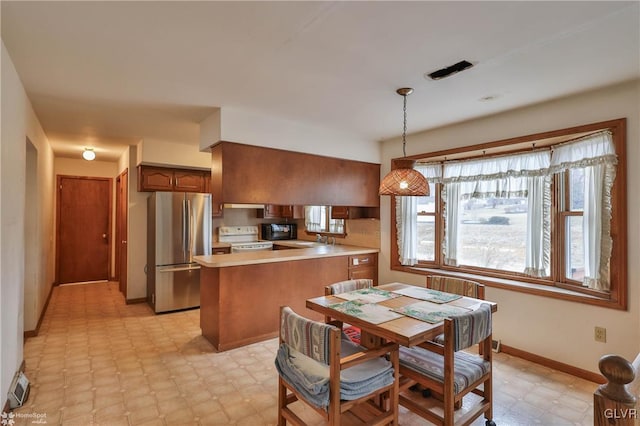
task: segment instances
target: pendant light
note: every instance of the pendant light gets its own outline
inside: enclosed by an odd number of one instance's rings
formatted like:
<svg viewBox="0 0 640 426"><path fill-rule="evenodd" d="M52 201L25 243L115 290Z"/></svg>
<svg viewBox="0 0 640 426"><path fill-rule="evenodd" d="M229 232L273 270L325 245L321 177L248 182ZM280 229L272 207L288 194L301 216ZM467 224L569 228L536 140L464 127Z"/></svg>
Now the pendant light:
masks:
<svg viewBox="0 0 640 426"><path fill-rule="evenodd" d="M415 161L411 159L406 159L406 141L407 119L406 107L407 101L407 96L413 92L413 88L400 88L396 92L403 97L403 110L404 124L402 137L403 145L403 154L405 158L396 160L392 164L393 169L383 178L379 188L379 195L412 196L425 196L429 195L429 186L425 177L421 173L414 169Z"/></svg>

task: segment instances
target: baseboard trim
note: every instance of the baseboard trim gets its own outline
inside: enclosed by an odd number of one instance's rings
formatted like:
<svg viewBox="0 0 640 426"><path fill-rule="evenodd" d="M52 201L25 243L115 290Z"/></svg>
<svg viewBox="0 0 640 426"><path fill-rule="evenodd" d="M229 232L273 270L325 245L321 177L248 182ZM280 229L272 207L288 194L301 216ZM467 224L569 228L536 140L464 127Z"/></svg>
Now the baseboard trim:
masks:
<svg viewBox="0 0 640 426"><path fill-rule="evenodd" d="M501 344L500 351L526 360L538 364L561 371L574 376L600 384L605 384L607 381L602 375L551 359L547 358L525 351L503 344Z"/></svg>
<svg viewBox="0 0 640 426"><path fill-rule="evenodd" d="M3 407L2 412L3 413L8 413L11 411L10 404L8 397L7 398ZM24 373L26 367L26 363L25 360L23 360L20 366L18 371ZM28 401L28 397L27 395L27 399Z"/></svg>
<svg viewBox="0 0 640 426"><path fill-rule="evenodd" d="M128 305L132 304L145 303L147 300L146 296L142 298L130 299L126 299L126 304Z"/></svg>
<svg viewBox="0 0 640 426"><path fill-rule="evenodd" d="M35 330L30 330L23 333L24 338L36 337L39 333L40 328L44 317L49 305L52 296L53 290L57 283L53 282L43 308L36 326Z"/></svg>

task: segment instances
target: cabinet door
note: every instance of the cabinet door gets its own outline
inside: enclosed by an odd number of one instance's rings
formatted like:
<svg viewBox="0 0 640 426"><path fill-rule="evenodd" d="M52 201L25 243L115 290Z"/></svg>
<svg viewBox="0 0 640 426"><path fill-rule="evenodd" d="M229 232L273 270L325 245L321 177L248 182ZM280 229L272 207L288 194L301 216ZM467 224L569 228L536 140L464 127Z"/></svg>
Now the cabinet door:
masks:
<svg viewBox="0 0 640 426"><path fill-rule="evenodd" d="M195 192L204 192L205 186L203 173L199 171L190 171L174 170L174 191Z"/></svg>
<svg viewBox="0 0 640 426"><path fill-rule="evenodd" d="M377 285L377 268L371 267L361 267L357 268L353 268L349 270L349 279L371 279L374 281L374 285Z"/></svg>
<svg viewBox="0 0 640 426"><path fill-rule="evenodd" d="M293 218L294 214L293 207L292 205L282 205L284 206L280 206L280 213L282 218Z"/></svg>
<svg viewBox="0 0 640 426"><path fill-rule="evenodd" d="M173 188L173 171L169 169L145 166L138 166L138 191L171 191Z"/></svg>
<svg viewBox="0 0 640 426"><path fill-rule="evenodd" d="M332 206L331 209L331 218L334 219L348 219L349 217L349 207L345 206Z"/></svg>
<svg viewBox="0 0 640 426"><path fill-rule="evenodd" d="M264 209L260 209L258 212L258 217L263 218L281 218L282 216L282 207L284 206L271 204L266 204Z"/></svg>
<svg viewBox="0 0 640 426"><path fill-rule="evenodd" d="M377 256L376 252L370 254L366 254L349 256L349 266L348 271L349 279L373 279L374 285L378 286L378 279Z"/></svg>

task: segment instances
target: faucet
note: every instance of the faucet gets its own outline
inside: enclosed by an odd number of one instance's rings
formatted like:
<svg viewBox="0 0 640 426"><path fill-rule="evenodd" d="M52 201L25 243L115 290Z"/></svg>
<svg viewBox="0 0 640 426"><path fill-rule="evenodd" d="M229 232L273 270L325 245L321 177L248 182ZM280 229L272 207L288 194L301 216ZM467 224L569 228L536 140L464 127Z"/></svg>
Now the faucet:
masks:
<svg viewBox="0 0 640 426"><path fill-rule="evenodd" d="M329 236L324 236L320 234L316 234L316 242L327 244L329 244ZM335 244L335 237L331 237L333 238L333 244Z"/></svg>

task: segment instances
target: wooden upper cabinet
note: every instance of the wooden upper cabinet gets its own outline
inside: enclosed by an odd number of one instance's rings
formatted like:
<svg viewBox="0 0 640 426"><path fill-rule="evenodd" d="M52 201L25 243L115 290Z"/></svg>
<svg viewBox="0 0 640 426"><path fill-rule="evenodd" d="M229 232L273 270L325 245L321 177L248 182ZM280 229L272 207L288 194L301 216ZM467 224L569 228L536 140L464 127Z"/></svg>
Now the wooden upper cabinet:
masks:
<svg viewBox="0 0 640 426"><path fill-rule="evenodd" d="M283 207L285 206L270 204L266 204L263 209L257 209L257 217L260 218L270 219L273 218L282 218Z"/></svg>
<svg viewBox="0 0 640 426"><path fill-rule="evenodd" d="M380 180L380 165L376 164L256 146L223 141L211 146L212 158L212 197L223 203L271 204L284 206L301 205L325 205L379 207L380 203L378 192Z"/></svg>
<svg viewBox="0 0 640 426"><path fill-rule="evenodd" d="M146 166L138 166L138 191L172 191L173 185L173 171L170 169Z"/></svg>
<svg viewBox="0 0 640 426"><path fill-rule="evenodd" d="M264 209L257 209L257 217L267 219L271 218L300 219L304 219L304 206L266 204Z"/></svg>
<svg viewBox="0 0 640 426"><path fill-rule="evenodd" d="M204 176L202 172L185 171L179 170L174 170L174 191L195 192L205 192L205 183Z"/></svg>
<svg viewBox="0 0 640 426"><path fill-rule="evenodd" d="M284 205L282 206L281 207L281 217L286 218L293 218L293 206L291 205Z"/></svg>
<svg viewBox="0 0 640 426"><path fill-rule="evenodd" d="M210 186L210 173L202 170L192 170L140 165L138 167L138 191L160 191L208 193Z"/></svg>
<svg viewBox="0 0 640 426"><path fill-rule="evenodd" d="M331 219L357 219L380 218L380 211L379 207L364 207L342 206L332 206L331 211Z"/></svg>

